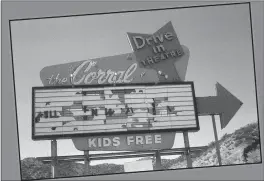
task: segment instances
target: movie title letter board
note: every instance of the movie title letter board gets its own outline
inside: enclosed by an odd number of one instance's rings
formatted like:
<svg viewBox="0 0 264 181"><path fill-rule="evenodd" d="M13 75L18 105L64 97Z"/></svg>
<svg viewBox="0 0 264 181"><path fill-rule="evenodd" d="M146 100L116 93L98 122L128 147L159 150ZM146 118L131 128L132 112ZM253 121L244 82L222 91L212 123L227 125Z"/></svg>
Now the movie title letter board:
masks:
<svg viewBox="0 0 264 181"><path fill-rule="evenodd" d="M32 87L32 94L32 139L36 140L41 139L83 137L99 135L123 134L136 133L147 133L160 131L199 130L199 124L196 106L193 82L175 83L172 83L148 84L110 85L95 85L75 87Z"/></svg>

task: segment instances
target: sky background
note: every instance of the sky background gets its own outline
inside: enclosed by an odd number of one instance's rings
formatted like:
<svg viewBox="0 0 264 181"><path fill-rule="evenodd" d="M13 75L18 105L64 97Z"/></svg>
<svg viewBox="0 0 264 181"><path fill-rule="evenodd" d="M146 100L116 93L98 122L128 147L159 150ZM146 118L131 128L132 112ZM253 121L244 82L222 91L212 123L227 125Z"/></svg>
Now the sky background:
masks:
<svg viewBox="0 0 264 181"><path fill-rule="evenodd" d="M58 18L20 21L11 22L11 26L15 80L19 134L21 159L28 157L50 156L50 141L31 141L31 89L35 86L42 86L39 74L41 69L47 66L71 62L132 52L126 32L143 33L153 33L168 22L171 21L178 36L180 43L188 47L190 51L190 57L187 70L186 81L194 81L196 97L211 96L216 96L215 85L217 81L244 103L225 129L221 130L219 118L217 115L216 120L219 138L226 133L232 133L237 129L249 123L257 121L257 113L252 51L249 10L247 3L238 5L233 5L180 9L156 11L100 15ZM211 116L199 116L200 131L196 133L189 133L190 146L203 146L214 140ZM84 154L75 148L71 140L58 140L58 155ZM182 133L176 133L174 148L184 146ZM135 159L111 160L104 162L121 163ZM103 163L99 161L95 161L90 164Z"/></svg>

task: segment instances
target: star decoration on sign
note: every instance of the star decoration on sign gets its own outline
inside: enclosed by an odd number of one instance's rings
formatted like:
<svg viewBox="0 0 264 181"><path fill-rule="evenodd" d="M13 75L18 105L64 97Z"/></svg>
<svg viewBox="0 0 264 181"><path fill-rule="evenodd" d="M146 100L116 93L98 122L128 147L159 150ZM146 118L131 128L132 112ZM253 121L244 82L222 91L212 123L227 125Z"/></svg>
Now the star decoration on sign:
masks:
<svg viewBox="0 0 264 181"><path fill-rule="evenodd" d="M140 75L141 79L146 73L146 72L142 72Z"/></svg>
<svg viewBox="0 0 264 181"><path fill-rule="evenodd" d="M171 22L169 22L153 34L154 35L149 34L131 33L127 33L132 48L136 57L137 62L141 68L154 69L157 73L160 82L173 81L182 81L178 74L178 73L174 65L175 61L176 61L184 54L182 46L181 46L175 31L173 27Z"/></svg>
<svg viewBox="0 0 264 181"><path fill-rule="evenodd" d="M128 53L127 60L132 60L132 56L133 55L129 54Z"/></svg>

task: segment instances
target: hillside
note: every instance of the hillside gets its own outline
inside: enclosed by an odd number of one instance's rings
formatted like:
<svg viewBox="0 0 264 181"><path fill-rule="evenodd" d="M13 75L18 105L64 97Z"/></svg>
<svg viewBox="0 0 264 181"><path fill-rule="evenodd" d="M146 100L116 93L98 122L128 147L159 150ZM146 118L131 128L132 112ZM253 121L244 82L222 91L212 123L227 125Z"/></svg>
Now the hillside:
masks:
<svg viewBox="0 0 264 181"><path fill-rule="evenodd" d="M220 150L222 161L222 165L238 164L249 163L254 163L261 162L260 151L260 147L258 127L257 123L253 123L241 128L233 133L224 135L220 140ZM193 167L201 167L218 165L218 162L215 147L215 143L211 142L207 147L209 148L198 154L192 156L193 162ZM170 169L180 168L185 167L185 159L181 158L175 159L176 163L171 166ZM246 161L245 159L246 156Z"/></svg>
<svg viewBox="0 0 264 181"><path fill-rule="evenodd" d="M235 131L234 133L224 135L220 140L220 147L222 160L222 164L225 165L247 163L254 163L261 162L260 151L258 125L257 123L252 123ZM50 178L51 176L51 168L50 164L44 164L40 162L35 158L26 158L21 161L22 180L26 180ZM209 166L218 165L217 157L215 150L214 142L211 142L206 150L196 154L192 154L193 167L202 167ZM65 163L60 163L58 167L59 177L82 176L84 173L84 165L80 163L76 163L64 162ZM105 174L116 173L124 172L124 165L108 164L98 164L100 165L91 166L91 175ZM176 159L162 159L162 169L169 169L186 168L186 161L185 156L181 156ZM152 159L154 168L155 170L155 159Z"/></svg>
<svg viewBox="0 0 264 181"><path fill-rule="evenodd" d="M51 165L49 164L44 164L36 159L37 158L26 158L21 161L22 180L43 179L47 178L51 178ZM84 164L78 163L66 162L62 162L64 163L59 163L58 167L58 177L70 177L86 175L84 173ZM124 166L122 165L110 164L101 164L99 165L91 166L91 171L90 175L94 175L107 174L124 172Z"/></svg>
<svg viewBox="0 0 264 181"><path fill-rule="evenodd" d="M237 130L231 134L226 134L221 138L219 142L220 146L220 150L222 161L222 165L238 164L249 163L257 163L261 162L260 151L258 125L257 123L253 123L245 126ZM212 142L208 144L208 148L197 154L193 153L192 156L193 163L193 167L217 166L218 162L215 148L215 144L216 143ZM181 156L176 159L162 159L162 169L169 169L186 168L187 166L185 156ZM154 169L155 167L155 159L154 157L153 162ZM149 159L148 157L143 159ZM246 156L246 161L245 159Z"/></svg>

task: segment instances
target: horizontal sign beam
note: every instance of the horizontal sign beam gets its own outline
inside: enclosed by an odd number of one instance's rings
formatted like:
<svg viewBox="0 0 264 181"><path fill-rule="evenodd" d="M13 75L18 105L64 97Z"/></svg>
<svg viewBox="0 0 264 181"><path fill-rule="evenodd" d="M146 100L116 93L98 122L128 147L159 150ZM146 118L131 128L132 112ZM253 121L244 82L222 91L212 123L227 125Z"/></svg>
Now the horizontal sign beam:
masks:
<svg viewBox="0 0 264 181"><path fill-rule="evenodd" d="M89 159L92 160L98 160L111 159L126 158L145 157L152 156L155 154L155 150L150 150L148 151L128 152L109 153L103 154L93 154L89 155ZM82 161L85 159L85 155L73 155L71 156L58 156L55 158L59 161ZM162 156L170 155L183 154L186 152L186 148L172 148L174 149L162 150L160 152ZM199 152L208 148L207 146L204 146L200 147L190 147L190 152ZM37 158L39 161L48 162L52 160L54 158L50 157L37 157Z"/></svg>

